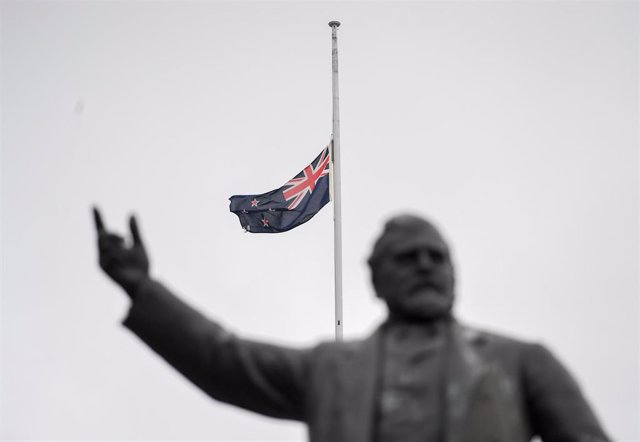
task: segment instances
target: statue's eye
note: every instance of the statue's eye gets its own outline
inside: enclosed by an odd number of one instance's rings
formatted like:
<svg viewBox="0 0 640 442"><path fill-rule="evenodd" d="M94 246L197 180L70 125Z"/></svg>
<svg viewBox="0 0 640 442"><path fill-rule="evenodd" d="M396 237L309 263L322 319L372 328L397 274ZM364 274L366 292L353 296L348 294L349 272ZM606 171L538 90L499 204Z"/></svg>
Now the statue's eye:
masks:
<svg viewBox="0 0 640 442"><path fill-rule="evenodd" d="M415 262L417 259L417 252L415 251L407 251L409 252L404 252L397 255L396 258L396 262L400 264L409 264Z"/></svg>
<svg viewBox="0 0 640 442"><path fill-rule="evenodd" d="M433 262L439 264L445 261L445 256L443 252L436 250L431 250L430 255Z"/></svg>

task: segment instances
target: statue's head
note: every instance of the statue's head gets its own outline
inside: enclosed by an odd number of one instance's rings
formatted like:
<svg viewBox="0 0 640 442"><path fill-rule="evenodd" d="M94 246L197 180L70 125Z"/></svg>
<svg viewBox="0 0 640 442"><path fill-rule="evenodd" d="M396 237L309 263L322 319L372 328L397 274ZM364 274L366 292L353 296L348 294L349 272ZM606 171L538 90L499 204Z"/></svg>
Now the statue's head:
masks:
<svg viewBox="0 0 640 442"><path fill-rule="evenodd" d="M398 318L416 320L433 320L450 315L454 300L454 287L455 283L454 270L448 245L434 225L421 217L410 215L400 215L389 220L385 225L382 233L375 243L372 254L368 261L371 270L372 280L377 296L386 302L390 315Z"/></svg>

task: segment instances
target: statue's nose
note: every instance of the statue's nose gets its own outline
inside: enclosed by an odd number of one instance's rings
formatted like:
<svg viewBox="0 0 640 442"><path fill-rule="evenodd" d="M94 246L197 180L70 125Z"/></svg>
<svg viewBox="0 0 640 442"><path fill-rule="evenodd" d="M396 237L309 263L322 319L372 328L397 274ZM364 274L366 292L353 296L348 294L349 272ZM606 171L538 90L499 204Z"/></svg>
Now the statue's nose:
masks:
<svg viewBox="0 0 640 442"><path fill-rule="evenodd" d="M426 270L430 270L433 266L434 262L432 257L429 251L427 250L422 250L417 253L417 262L420 269Z"/></svg>

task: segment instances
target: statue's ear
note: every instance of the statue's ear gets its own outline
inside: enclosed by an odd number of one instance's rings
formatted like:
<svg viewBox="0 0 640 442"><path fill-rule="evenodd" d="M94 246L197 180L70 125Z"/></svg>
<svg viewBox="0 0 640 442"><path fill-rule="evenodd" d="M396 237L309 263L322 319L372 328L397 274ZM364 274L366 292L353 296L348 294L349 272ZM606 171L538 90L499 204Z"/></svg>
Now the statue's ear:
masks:
<svg viewBox="0 0 640 442"><path fill-rule="evenodd" d="M378 281L377 272L373 269L375 268L369 259L370 276L372 285L373 285L374 291L377 298L381 298L381 297L377 288L378 286Z"/></svg>

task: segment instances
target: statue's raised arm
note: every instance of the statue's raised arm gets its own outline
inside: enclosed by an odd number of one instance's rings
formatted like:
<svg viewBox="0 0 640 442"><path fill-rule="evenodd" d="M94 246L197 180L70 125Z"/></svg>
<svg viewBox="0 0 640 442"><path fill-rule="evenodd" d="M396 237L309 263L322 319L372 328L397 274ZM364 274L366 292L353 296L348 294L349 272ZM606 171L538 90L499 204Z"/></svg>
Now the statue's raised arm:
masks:
<svg viewBox="0 0 640 442"><path fill-rule="evenodd" d="M197 386L215 399L266 415L286 419L303 420L306 408L306 391L310 350L298 350L241 339L232 334L194 309L149 275L149 260L134 216L129 221L132 240L129 245L121 235L107 231L98 208L93 208L93 214L98 237L99 264L106 274L126 291L133 303L123 323L157 353Z"/></svg>

